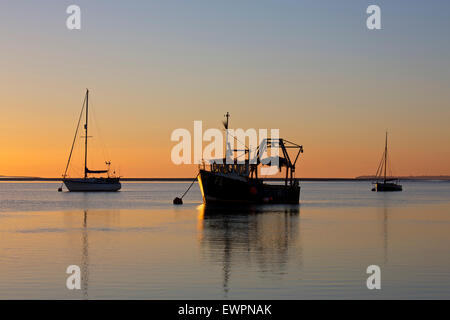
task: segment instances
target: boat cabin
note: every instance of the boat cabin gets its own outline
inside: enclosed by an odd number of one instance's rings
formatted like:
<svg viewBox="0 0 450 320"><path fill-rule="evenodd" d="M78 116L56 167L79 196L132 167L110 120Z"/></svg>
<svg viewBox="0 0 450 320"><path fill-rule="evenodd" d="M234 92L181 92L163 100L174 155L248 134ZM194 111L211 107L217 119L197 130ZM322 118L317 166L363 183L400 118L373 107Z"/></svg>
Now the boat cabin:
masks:
<svg viewBox="0 0 450 320"><path fill-rule="evenodd" d="M237 175L245 177L249 177L253 167L257 165L251 165L247 159L244 163L238 163L235 159L233 163L226 163L226 159L214 159L209 161L210 171L214 173L218 173L227 174Z"/></svg>

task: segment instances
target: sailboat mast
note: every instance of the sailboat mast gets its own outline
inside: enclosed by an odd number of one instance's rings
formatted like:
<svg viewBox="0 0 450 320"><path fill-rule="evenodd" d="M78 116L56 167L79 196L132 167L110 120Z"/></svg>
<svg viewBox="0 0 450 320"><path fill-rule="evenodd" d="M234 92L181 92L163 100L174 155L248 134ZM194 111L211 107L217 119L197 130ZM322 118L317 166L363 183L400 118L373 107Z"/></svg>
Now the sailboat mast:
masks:
<svg viewBox="0 0 450 320"><path fill-rule="evenodd" d="M387 135L388 135L386 131L385 147L385 154L384 152L385 157L384 162L385 160L384 169L384 183L386 183L386 177L387 161Z"/></svg>
<svg viewBox="0 0 450 320"><path fill-rule="evenodd" d="M87 177L87 170L88 172L87 165L87 153L88 135L88 103L89 91L87 88L86 93L86 112L85 129L85 156L84 175L85 180Z"/></svg>

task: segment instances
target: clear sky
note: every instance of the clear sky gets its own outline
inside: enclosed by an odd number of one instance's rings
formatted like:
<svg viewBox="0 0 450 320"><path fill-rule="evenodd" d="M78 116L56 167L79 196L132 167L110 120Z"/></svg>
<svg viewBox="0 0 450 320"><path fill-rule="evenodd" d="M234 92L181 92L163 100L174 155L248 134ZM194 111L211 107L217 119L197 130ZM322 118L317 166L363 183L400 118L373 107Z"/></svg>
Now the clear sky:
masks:
<svg viewBox="0 0 450 320"><path fill-rule="evenodd" d="M196 166L174 166L170 159L170 152L175 143L170 141L170 133L178 127L192 130L193 120L204 120L204 127L219 127L225 112L231 112L231 126L237 128L279 128L283 138L303 144L305 152L297 170L297 177L350 177L375 173L384 145L384 131L389 131L392 162L397 175L429 175L450 174L450 2L446 0L420 1L355 1L246 0L228 1L99 1L76 0L40 1L7 0L0 2L0 111L0 175L16 175L60 177L64 169L85 89L91 89L95 117L110 158L124 177L191 177L196 175ZM366 7L374 3L381 7L382 30L371 31L366 28ZM74 3L81 7L81 31L66 29L66 7Z"/></svg>

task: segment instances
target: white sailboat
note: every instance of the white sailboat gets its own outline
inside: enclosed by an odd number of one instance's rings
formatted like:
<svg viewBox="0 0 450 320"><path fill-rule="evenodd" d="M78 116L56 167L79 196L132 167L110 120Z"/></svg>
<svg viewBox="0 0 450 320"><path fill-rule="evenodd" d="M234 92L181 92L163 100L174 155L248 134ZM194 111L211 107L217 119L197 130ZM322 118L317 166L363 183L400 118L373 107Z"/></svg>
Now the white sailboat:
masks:
<svg viewBox="0 0 450 320"><path fill-rule="evenodd" d="M88 132L89 98L89 91L87 88L85 98L72 145L65 171L63 177L63 182L69 191L87 192L100 191L104 192L117 191L121 189L120 177L110 176L110 162L106 162L107 169L101 170L91 170L87 168L88 152ZM84 140L84 177L80 178L67 178L67 172L71 159L79 127L83 113L85 110L85 122L84 127L85 133ZM93 177L91 176L96 174L106 174L106 177ZM60 187L58 191L62 191L62 187Z"/></svg>

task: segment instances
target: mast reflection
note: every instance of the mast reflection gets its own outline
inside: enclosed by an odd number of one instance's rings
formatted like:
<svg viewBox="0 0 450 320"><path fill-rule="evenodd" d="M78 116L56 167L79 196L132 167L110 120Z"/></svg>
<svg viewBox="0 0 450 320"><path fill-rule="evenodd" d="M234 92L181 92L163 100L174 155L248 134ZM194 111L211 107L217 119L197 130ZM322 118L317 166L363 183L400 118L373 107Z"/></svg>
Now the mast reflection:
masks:
<svg viewBox="0 0 450 320"><path fill-rule="evenodd" d="M383 249L384 264L385 266L388 262L388 254L389 246L388 248L389 243L388 232L388 220L389 216L388 207L386 203L385 203L383 207L383 211L382 218L383 220L382 225L383 245Z"/></svg>
<svg viewBox="0 0 450 320"><path fill-rule="evenodd" d="M89 243L88 239L87 216L87 210L84 210L83 224L82 235L82 251L81 264L81 268L82 276L81 274L82 286L83 298L88 300L88 293L89 271Z"/></svg>

